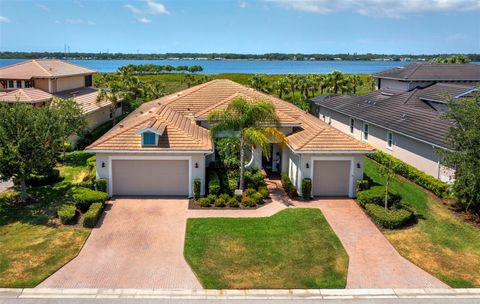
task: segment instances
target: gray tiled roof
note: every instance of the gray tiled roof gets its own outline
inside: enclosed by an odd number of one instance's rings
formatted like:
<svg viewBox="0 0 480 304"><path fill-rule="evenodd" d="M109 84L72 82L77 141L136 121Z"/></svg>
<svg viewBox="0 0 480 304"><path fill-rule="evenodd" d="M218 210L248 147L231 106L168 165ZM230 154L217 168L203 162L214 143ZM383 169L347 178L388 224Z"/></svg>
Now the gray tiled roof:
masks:
<svg viewBox="0 0 480 304"><path fill-rule="evenodd" d="M384 90L377 90L367 94L361 95L340 95L324 97L321 96L311 99L315 104L332 110L382 127L405 135L419 139L437 146L449 148L445 138L451 122L442 118L442 112L421 99L422 96L436 97L447 94L454 97L462 92L468 91L474 87L467 86L436 84L424 89L417 89L407 92L402 92L393 94Z"/></svg>
<svg viewBox="0 0 480 304"><path fill-rule="evenodd" d="M402 67L397 67L372 74L373 77L380 78L394 79L408 81L480 81L480 65L476 64L446 64L424 63L412 63Z"/></svg>

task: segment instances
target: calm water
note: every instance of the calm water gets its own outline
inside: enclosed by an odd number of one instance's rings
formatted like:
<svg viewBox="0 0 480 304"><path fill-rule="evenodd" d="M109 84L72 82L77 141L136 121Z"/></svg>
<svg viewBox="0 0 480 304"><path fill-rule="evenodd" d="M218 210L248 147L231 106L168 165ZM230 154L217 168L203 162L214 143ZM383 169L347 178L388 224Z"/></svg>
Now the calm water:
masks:
<svg viewBox="0 0 480 304"><path fill-rule="evenodd" d="M99 72L115 72L119 67L130 64L154 64L178 66L179 65L201 65L205 70L201 73L209 74L232 73L253 73L276 74L287 74L328 73L334 70L339 70L345 73L372 73L398 66L406 65L410 62L396 62L388 61L384 62L370 61L285 61L229 60L68 60L74 63L88 67ZM0 67L16 63L25 59L0 59Z"/></svg>

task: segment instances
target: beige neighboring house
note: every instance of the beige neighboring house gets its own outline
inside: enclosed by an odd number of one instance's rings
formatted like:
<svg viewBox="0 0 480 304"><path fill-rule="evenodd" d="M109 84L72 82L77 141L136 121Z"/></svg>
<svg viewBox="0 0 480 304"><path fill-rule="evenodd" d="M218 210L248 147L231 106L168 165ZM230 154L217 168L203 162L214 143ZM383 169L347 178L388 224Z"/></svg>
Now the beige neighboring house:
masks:
<svg viewBox="0 0 480 304"><path fill-rule="evenodd" d="M319 96L311 99L311 112L321 120L350 136L369 144L375 148L391 155L444 182L451 182L454 178L454 170L442 164L442 154L438 151L450 149L445 137L452 123L442 118L444 112L448 110L447 98L456 99L469 96L478 90L477 86L480 81L480 65L472 64L456 64L450 65L440 64L417 63L380 72L373 75L377 80L378 90L362 95L338 95L332 94Z"/></svg>
<svg viewBox="0 0 480 304"><path fill-rule="evenodd" d="M225 108L234 98L242 97L248 100L266 99L273 103L280 121L280 128L288 139L285 145L273 142L270 147L273 156L281 154L281 172L286 172L300 191L303 178L312 178L312 196L330 196L355 197L355 181L363 178L363 165L364 155L373 151L370 146L346 135L306 112L287 102L244 86L229 80L214 80L144 104L128 116L86 149L89 152L96 153L97 177L108 179L108 192L111 196L118 195L171 195L192 197L193 180L201 179L201 193L205 194L205 174L207 165L214 160L214 146L210 136L207 118L210 111ZM262 156L262 152L258 149L253 149L247 167L267 168L276 171L275 156L268 160Z"/></svg>
<svg viewBox="0 0 480 304"><path fill-rule="evenodd" d="M9 103L23 103L32 104L36 106L41 106L55 96L64 99L73 98L81 107L86 117L89 130L111 119L113 115L110 110L110 103L107 101L97 102L98 90L93 87L93 78L94 70L61 60L45 59L23 61L13 65L0 68L0 102ZM115 115L118 116L123 112L120 106L116 111Z"/></svg>

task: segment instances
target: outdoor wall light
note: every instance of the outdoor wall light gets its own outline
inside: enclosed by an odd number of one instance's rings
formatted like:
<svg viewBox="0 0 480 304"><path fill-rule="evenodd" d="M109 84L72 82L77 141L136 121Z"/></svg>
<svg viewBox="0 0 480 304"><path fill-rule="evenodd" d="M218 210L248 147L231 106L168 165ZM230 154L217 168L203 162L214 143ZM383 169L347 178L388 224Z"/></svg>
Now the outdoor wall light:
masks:
<svg viewBox="0 0 480 304"><path fill-rule="evenodd" d="M309 163L306 163L306 168L309 169Z"/></svg>
<svg viewBox="0 0 480 304"><path fill-rule="evenodd" d="M357 163L357 168L360 169L361 167L360 163Z"/></svg>
<svg viewBox="0 0 480 304"><path fill-rule="evenodd" d="M104 168L105 168L105 162L102 162L102 163L101 167Z"/></svg>
<svg viewBox="0 0 480 304"><path fill-rule="evenodd" d="M198 168L198 163L196 161L195 166L195 168Z"/></svg>

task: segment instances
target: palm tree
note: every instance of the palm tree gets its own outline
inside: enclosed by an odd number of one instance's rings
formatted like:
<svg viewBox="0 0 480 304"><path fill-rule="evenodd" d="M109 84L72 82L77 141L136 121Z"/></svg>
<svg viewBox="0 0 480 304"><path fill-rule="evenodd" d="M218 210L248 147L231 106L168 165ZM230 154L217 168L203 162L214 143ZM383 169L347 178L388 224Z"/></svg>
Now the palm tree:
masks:
<svg viewBox="0 0 480 304"><path fill-rule="evenodd" d="M268 101L261 100L249 102L242 98L236 98L229 104L225 110L219 110L211 112L208 119L211 127L210 132L211 136L215 137L223 132L238 132L238 136L240 140L240 190L245 190L245 149L247 145L259 147L265 156L270 157L270 153L269 144L273 141L283 143L285 140L285 136L278 128L279 121L272 103Z"/></svg>
<svg viewBox="0 0 480 304"><path fill-rule="evenodd" d="M363 85L363 81L361 77L358 75L351 75L348 79L353 90L353 94L356 94L357 90L357 86L358 87L362 85Z"/></svg>
<svg viewBox="0 0 480 304"><path fill-rule="evenodd" d="M264 76L262 75L256 74L248 80L249 86L259 91L261 91L267 93L269 92L268 83Z"/></svg>
<svg viewBox="0 0 480 304"><path fill-rule="evenodd" d="M280 78L273 83L273 91L274 89L277 93L280 99L282 99L284 93L285 94L286 94L288 90L288 83L286 78Z"/></svg>
<svg viewBox="0 0 480 304"><path fill-rule="evenodd" d="M147 83L145 91L145 96L147 100L157 99L158 98L166 95L166 91L165 88L161 82L157 81L154 81Z"/></svg>
<svg viewBox="0 0 480 304"><path fill-rule="evenodd" d="M113 127L116 123L116 118L115 113L118 108L118 106L124 97L125 96L124 87L117 81L109 81L106 87L99 89L99 91L96 100L99 103L103 101L106 101L110 103L110 113L113 119Z"/></svg>
<svg viewBox="0 0 480 304"><path fill-rule="evenodd" d="M188 88L192 87L196 83L196 79L194 75L190 74L185 74L184 77L186 83Z"/></svg>
<svg viewBox="0 0 480 304"><path fill-rule="evenodd" d="M291 100L295 99L294 98L295 92L296 87L297 89L298 81L298 76L293 74L290 74L286 76L286 78L287 82L290 88L291 96Z"/></svg>
<svg viewBox="0 0 480 304"><path fill-rule="evenodd" d="M338 94L339 91L343 92L347 90L347 85L345 77L343 73L339 71L334 71L329 74L328 75L328 82L330 87L330 91L334 93L334 94Z"/></svg>

